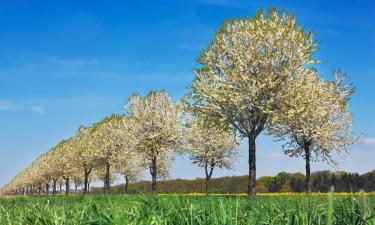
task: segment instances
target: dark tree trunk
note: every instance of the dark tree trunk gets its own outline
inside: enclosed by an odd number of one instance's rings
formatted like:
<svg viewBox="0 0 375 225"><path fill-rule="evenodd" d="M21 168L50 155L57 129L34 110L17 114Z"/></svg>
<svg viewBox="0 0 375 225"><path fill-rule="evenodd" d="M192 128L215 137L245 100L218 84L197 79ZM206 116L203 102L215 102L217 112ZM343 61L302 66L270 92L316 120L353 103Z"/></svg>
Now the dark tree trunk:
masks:
<svg viewBox="0 0 375 225"><path fill-rule="evenodd" d="M214 166L212 162L210 166L209 166L207 162L205 164L205 176L206 174L205 181L205 193L208 194L209 192L209 183L212 176L214 167ZM208 168L209 167L211 168Z"/></svg>
<svg viewBox="0 0 375 225"><path fill-rule="evenodd" d="M89 185L88 186L89 182L89 176L91 172L91 169L89 169L85 168L84 173L84 187L83 194L87 194L88 193L88 189Z"/></svg>
<svg viewBox="0 0 375 225"><path fill-rule="evenodd" d="M53 187L52 194L55 195L56 195L56 185L57 179L53 179Z"/></svg>
<svg viewBox="0 0 375 225"><path fill-rule="evenodd" d="M156 192L156 186L157 170L157 159L155 155L152 159L152 165L150 169L152 177L152 182L151 186L152 192L154 195Z"/></svg>
<svg viewBox="0 0 375 225"><path fill-rule="evenodd" d="M305 192L307 193L311 193L312 186L311 175L310 165L311 159L311 154L310 145L307 145L305 148L305 153L306 169L306 173L305 188Z"/></svg>
<svg viewBox="0 0 375 225"><path fill-rule="evenodd" d="M66 180L65 185L65 194L68 195L70 190L68 189L70 189L70 185L69 178L65 178L65 182Z"/></svg>
<svg viewBox="0 0 375 225"><path fill-rule="evenodd" d="M104 187L104 193L109 194L110 192L110 163L108 162L106 162L105 169Z"/></svg>
<svg viewBox="0 0 375 225"><path fill-rule="evenodd" d="M88 176L86 172L86 171L85 169L84 178L84 185L83 194L87 194L88 190Z"/></svg>
<svg viewBox="0 0 375 225"><path fill-rule="evenodd" d="M128 192L128 188L129 180L128 176L125 176L125 180L124 193L127 194Z"/></svg>
<svg viewBox="0 0 375 225"><path fill-rule="evenodd" d="M49 185L50 184L46 183L45 188L46 188L45 193L47 196L49 193Z"/></svg>
<svg viewBox="0 0 375 225"><path fill-rule="evenodd" d="M40 184L38 190L38 195L41 195L42 190L42 186Z"/></svg>
<svg viewBox="0 0 375 225"><path fill-rule="evenodd" d="M59 182L59 192L61 195L62 191L62 184L63 183Z"/></svg>
<svg viewBox="0 0 375 225"><path fill-rule="evenodd" d="M209 179L206 175L205 184L205 190L206 196L208 193L209 189L208 185L209 187Z"/></svg>
<svg viewBox="0 0 375 225"><path fill-rule="evenodd" d="M249 165L249 172L248 191L248 195L251 196L255 196L256 194L256 144L255 139L256 141L256 136L254 135L250 135L252 136L248 137L249 145L249 157L248 161Z"/></svg>

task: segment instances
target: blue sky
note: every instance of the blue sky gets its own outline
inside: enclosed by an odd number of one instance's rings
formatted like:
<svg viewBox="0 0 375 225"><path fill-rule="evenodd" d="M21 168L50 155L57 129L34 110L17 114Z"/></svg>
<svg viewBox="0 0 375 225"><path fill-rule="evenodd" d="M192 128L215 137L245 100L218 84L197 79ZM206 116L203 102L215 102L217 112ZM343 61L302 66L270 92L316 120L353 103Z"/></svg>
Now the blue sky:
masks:
<svg viewBox="0 0 375 225"><path fill-rule="evenodd" d="M47 151L61 140L74 134L79 125L89 125L112 113L121 113L123 105L134 91L143 94L151 90L166 89L176 101L187 92L188 83L194 78L193 69L196 65L195 60L201 50L206 46L225 19L253 16L258 8L266 9L271 5L292 13L306 29L315 31L316 38L320 42L320 50L316 57L322 61L318 69L321 76L328 77L331 70L339 68L348 73L357 90L352 99L352 109L354 116L354 131L367 135L365 142L352 147L351 152L345 159L339 159L339 166L333 167L318 162L313 165L314 170L331 169L363 172L375 169L374 163L375 155L375 73L375 4L371 1L326 1L320 0L275 2L235 0L123 1L1 1L0 10L0 187L7 182L43 152ZM280 171L295 172L304 170L303 160L287 158L281 154L281 144L273 142L271 137L261 136L258 140L258 175L273 175ZM179 157L171 174L175 178L194 178L203 176L203 171L191 165L185 157ZM247 173L246 144L243 144L244 156L233 171L215 171L214 176L231 175L243 175Z"/></svg>

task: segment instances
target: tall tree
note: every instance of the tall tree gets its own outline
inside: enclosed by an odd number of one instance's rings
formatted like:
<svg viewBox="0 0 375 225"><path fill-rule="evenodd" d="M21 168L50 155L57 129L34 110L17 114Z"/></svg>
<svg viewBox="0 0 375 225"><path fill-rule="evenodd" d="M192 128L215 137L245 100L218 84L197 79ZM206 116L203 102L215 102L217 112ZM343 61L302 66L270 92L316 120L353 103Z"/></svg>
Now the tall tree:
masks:
<svg viewBox="0 0 375 225"><path fill-rule="evenodd" d="M265 128L269 121L270 114L274 111L284 86L298 76L312 64L317 63L312 59L312 55L317 49L311 32L306 34L294 17L284 13L279 13L274 9L270 9L268 13L258 12L254 18L237 19L225 22L216 34L214 39L197 59L202 68L195 70L196 77L191 86L190 101L196 110L210 122L233 128L242 136L248 138L249 150L249 172L248 195L253 197L256 193L256 139Z"/></svg>
<svg viewBox="0 0 375 225"><path fill-rule="evenodd" d="M95 141L91 135L91 131L92 127L85 127L81 126L78 130L74 138L75 140L75 146L73 152L74 156L75 164L83 175L83 194L87 194L89 190L88 187L89 182L89 178L97 162L95 158L94 152L96 148L95 145Z"/></svg>
<svg viewBox="0 0 375 225"><path fill-rule="evenodd" d="M74 143L74 139L72 138L67 139L69 140L64 140L59 143L53 150L52 152L54 160L53 159L56 173L58 174L64 179L65 183L65 194L69 194L70 192L70 185L72 182L72 178L75 173L76 175L77 169L75 163L73 151L75 146Z"/></svg>
<svg viewBox="0 0 375 225"><path fill-rule="evenodd" d="M152 184L151 188L154 193L156 190L156 180L162 176L166 176L174 160L176 154L180 148L182 139L180 112L179 108L174 104L166 91L159 92L150 92L145 98L138 95L133 95L129 100L125 107L127 116L127 120L129 131L128 133L135 150L143 157L150 171L152 178Z"/></svg>
<svg viewBox="0 0 375 225"><path fill-rule="evenodd" d="M293 85L289 86L286 90L277 112L273 114L270 132L274 134L279 140L284 141L283 149L287 155L297 157L304 157L306 164L306 172L305 191L311 193L311 176L310 165L314 155L316 160L321 160L329 162L335 162L332 158L332 153L336 152L338 154L346 153L349 146L359 139L353 135L351 128L352 120L348 107L348 100L353 91L350 85L344 85L345 77L340 77L339 72L334 73L336 80L333 82L327 82L315 76L315 72L312 70L297 79L296 79Z"/></svg>
<svg viewBox="0 0 375 225"><path fill-rule="evenodd" d="M126 140L126 136L123 135L124 127L124 117L119 115L112 115L93 125L91 133L95 148L95 151L92 152L97 161L99 166L103 168L104 166L104 190L107 195L110 191L110 182L112 166L116 163L117 157L118 152L122 149Z"/></svg>
<svg viewBox="0 0 375 225"><path fill-rule="evenodd" d="M187 124L188 128L184 133L186 137L186 149L189 156L193 163L200 167L204 168L205 174L205 192L208 193L209 189L209 181L212 176L214 168L219 168L232 169L233 163L239 155L239 144L235 137L235 133L230 130L224 131L208 125L204 120L196 117Z"/></svg>

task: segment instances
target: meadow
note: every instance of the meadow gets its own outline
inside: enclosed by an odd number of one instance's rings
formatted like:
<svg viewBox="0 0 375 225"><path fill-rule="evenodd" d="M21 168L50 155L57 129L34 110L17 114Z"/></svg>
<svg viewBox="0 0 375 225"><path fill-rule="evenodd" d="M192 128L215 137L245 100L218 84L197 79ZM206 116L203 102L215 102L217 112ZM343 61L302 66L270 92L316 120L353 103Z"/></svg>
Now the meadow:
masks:
<svg viewBox="0 0 375 225"><path fill-rule="evenodd" d="M13 224L54 224L58 225L81 224L185 224L337 224L341 225L348 224L375 224L375 194L313 194L309 196L302 194L284 193L286 194L265 194L252 198L242 195L204 195L200 194L180 195L112 195L108 196L102 195L91 195L87 196L73 195L69 196L15 197L0 199L0 224L8 225Z"/></svg>

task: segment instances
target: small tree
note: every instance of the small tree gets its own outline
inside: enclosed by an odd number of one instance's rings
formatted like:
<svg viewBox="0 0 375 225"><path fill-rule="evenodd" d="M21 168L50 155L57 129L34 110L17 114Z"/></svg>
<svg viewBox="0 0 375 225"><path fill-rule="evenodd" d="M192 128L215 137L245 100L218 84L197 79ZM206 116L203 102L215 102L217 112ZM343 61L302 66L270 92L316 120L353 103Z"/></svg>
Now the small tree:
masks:
<svg viewBox="0 0 375 225"><path fill-rule="evenodd" d="M196 70L196 77L191 86L190 96L195 110L205 117L207 121L219 125L232 127L242 136L248 138L249 148L249 173L248 194L254 197L256 182L256 139L266 127L286 84L292 82L294 78L302 74L302 71L307 70L309 65L315 63L311 55L317 50L311 33L306 34L295 18L284 13L279 13L274 9L270 9L268 15L259 10L255 18L238 19L226 22L216 34L214 39L197 59L202 68Z"/></svg>
<svg viewBox="0 0 375 225"><path fill-rule="evenodd" d="M294 84L288 88L286 90L277 112L272 116L272 125L270 131L280 140L286 142L283 146L284 151L287 155L297 157L304 157L306 164L306 172L305 191L311 193L311 175L310 166L312 159L312 154L314 154L316 159L334 163L332 156L333 151L339 154L347 152L348 146L359 140L357 137L354 137L351 128L352 121L350 112L348 110L348 100L353 91L348 85L342 85L346 77L340 78L339 72L334 72L336 80L333 82L327 82L315 76L314 71L310 71L306 75L295 80Z"/></svg>
<svg viewBox="0 0 375 225"><path fill-rule="evenodd" d="M152 191L156 192L156 179L166 175L170 168L177 152L180 149L182 137L181 127L180 112L177 106L173 104L170 97L166 91L162 91L160 92L151 92L144 98L138 95L133 95L129 100L125 107L127 112L128 134L132 143L133 147L145 161L152 177Z"/></svg>
<svg viewBox="0 0 375 225"><path fill-rule="evenodd" d="M117 159L115 167L117 172L122 175L123 175L125 180L124 189L124 193L128 193L128 187L129 181L135 181L139 180L142 176L144 171L145 166L143 160L143 158L134 151L131 151L131 149L124 149L117 154Z"/></svg>
<svg viewBox="0 0 375 225"><path fill-rule="evenodd" d="M220 168L231 169L234 162L239 155L239 144L235 137L235 133L231 131L225 131L209 126L206 122L199 118L195 118L188 126L187 131L185 134L187 138L186 143L187 151L194 164L205 169L205 192L208 193L209 189L209 181L212 176L214 168Z"/></svg>

